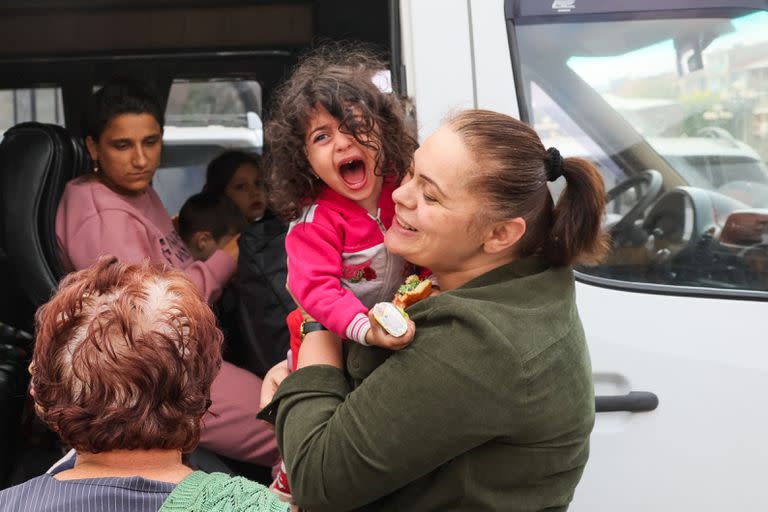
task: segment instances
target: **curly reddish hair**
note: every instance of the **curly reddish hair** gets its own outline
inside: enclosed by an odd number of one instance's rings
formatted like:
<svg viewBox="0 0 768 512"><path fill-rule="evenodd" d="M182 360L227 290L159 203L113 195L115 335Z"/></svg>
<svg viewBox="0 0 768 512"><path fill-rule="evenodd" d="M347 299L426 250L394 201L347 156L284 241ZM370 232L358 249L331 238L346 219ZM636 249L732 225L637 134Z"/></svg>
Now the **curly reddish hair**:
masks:
<svg viewBox="0 0 768 512"><path fill-rule="evenodd" d="M289 78L276 89L265 128L267 146L265 165L272 210L287 220L292 220L298 217L305 206L316 198L325 184L315 179L306 153L305 140L306 130L316 106L322 106L340 122L342 132L351 134L360 144L376 151L376 167L374 172L399 182L411 164L418 143L409 130L405 116L405 109L396 94L382 92L373 81L374 74L387 68L383 60L365 45L341 42L326 42L303 57L293 70Z"/></svg>
<svg viewBox="0 0 768 512"><path fill-rule="evenodd" d="M72 273L64 278L52 299L38 310L36 317L36 342L30 371L37 415L76 450L97 453L120 449L179 449L185 452L191 451L199 441L202 417L210 406L210 386L221 365L222 332L216 327L214 315L193 284L181 272L147 262L131 265L121 263L114 257L104 256L91 268Z"/></svg>

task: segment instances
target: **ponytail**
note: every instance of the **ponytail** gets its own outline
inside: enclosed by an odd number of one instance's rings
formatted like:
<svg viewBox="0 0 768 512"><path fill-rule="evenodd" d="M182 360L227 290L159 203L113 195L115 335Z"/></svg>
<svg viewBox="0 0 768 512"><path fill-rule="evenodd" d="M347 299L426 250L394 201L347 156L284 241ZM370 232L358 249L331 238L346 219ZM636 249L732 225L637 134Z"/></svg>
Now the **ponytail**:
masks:
<svg viewBox="0 0 768 512"><path fill-rule="evenodd" d="M471 184L472 190L482 195L487 206L483 214L484 220L491 221L520 217L526 221L526 231L514 248L517 258L538 255L554 266L581 264L596 264L604 257L608 248L607 238L601 229L605 203L605 190L601 174L593 164L582 158L563 158L555 147L545 150L539 137L531 127L520 121L502 114L485 110L466 110L449 119L448 124L461 138L479 165ZM555 205L546 183L562 177L566 180L566 187Z"/></svg>
<svg viewBox="0 0 768 512"><path fill-rule="evenodd" d="M562 175L566 181L566 186L555 205L552 215L552 225L548 241L542 249L543 255L552 265L598 264L608 251L608 239L602 228L602 221L605 205L605 190L602 176L593 164L583 158L564 158L562 162Z"/></svg>

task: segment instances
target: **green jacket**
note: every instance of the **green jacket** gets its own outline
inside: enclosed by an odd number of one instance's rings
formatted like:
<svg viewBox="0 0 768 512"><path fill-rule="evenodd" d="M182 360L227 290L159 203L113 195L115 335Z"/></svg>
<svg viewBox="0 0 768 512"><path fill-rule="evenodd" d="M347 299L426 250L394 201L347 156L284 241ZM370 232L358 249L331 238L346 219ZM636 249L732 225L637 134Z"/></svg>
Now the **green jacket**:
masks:
<svg viewBox="0 0 768 512"><path fill-rule="evenodd" d="M594 422L594 397L589 356L582 327L575 305L574 280L571 268L545 268L535 257L499 267L460 288L422 301L408 310L417 327L414 342L402 351L393 353L348 342L346 363L349 376L330 366L310 366L287 376L262 416L275 421L279 447L285 459L295 502L309 510L380 510L555 511L566 510L587 461L589 436Z"/></svg>

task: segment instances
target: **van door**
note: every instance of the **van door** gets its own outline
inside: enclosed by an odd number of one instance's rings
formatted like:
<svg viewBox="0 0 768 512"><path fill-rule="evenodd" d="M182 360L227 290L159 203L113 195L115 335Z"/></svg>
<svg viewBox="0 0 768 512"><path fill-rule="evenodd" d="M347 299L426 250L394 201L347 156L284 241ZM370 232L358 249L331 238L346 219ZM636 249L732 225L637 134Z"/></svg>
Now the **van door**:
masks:
<svg viewBox="0 0 768 512"><path fill-rule="evenodd" d="M768 496L763 491L768 445L763 439L768 423L764 392L768 384L768 348L765 319L768 312L768 224L768 3L764 1L668 0L664 2L557 0L507 0L504 6L520 117L534 126L547 146L557 146L564 155L592 159L603 173L610 200L605 226L612 236L612 250L604 264L577 269L577 300L591 349L598 414L592 440L591 456L571 509L577 511L768 510ZM558 194L564 184L555 182L552 193Z"/></svg>

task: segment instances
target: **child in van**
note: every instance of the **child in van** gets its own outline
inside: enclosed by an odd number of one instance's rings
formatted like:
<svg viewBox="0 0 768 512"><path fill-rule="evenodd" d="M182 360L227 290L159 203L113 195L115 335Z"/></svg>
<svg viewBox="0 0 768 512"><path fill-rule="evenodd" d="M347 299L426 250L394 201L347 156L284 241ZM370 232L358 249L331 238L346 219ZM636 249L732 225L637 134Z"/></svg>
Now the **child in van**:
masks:
<svg viewBox="0 0 768 512"><path fill-rule="evenodd" d="M248 223L237 204L225 195L216 195L206 192L201 192L188 198L180 210L178 217L178 233L188 248L190 253L195 260L204 261L214 254L217 249L223 247L247 228ZM222 288L221 296L211 306L217 318L218 324L225 336L224 350L227 361L250 370L242 356L244 344L236 305L239 300L238 289L231 282Z"/></svg>
<svg viewBox="0 0 768 512"><path fill-rule="evenodd" d="M179 234L195 260L205 261L218 249L223 247L241 232L246 226L246 221L236 204L226 196L217 197L206 193L198 193L187 199L179 212L178 221Z"/></svg>
<svg viewBox="0 0 768 512"><path fill-rule="evenodd" d="M273 210L291 222L286 239L288 262L288 286L300 306L317 321L311 325L301 322L300 312L295 311L287 318L291 334L291 368L295 368L301 335L311 330L328 329L341 338L362 344L399 350L413 339L413 329L398 339L371 325L367 311L377 302L390 301L413 267L400 257L389 253L384 246L384 234L394 218L394 205L391 195L410 165L417 143L406 129L403 109L396 95L380 90L373 82L374 73L385 68L381 61L364 51L335 46L323 48L304 58L277 92L265 134L269 147L267 165ZM273 486L279 491L288 493L286 475L281 473Z"/></svg>

